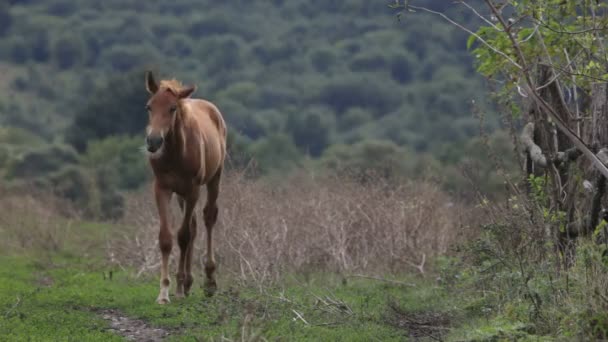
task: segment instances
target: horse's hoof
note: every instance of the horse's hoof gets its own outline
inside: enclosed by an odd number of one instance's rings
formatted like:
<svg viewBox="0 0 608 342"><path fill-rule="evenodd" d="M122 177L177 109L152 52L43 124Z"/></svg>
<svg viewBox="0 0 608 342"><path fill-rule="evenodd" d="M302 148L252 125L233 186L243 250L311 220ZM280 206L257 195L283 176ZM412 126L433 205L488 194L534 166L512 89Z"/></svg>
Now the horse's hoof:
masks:
<svg viewBox="0 0 608 342"><path fill-rule="evenodd" d="M217 285L215 281L216 280L206 280L204 288L206 296L210 297L214 295L217 290Z"/></svg>
<svg viewBox="0 0 608 342"><path fill-rule="evenodd" d="M162 305L169 304L170 302L169 298L160 298L160 297L155 301L159 304Z"/></svg>
<svg viewBox="0 0 608 342"><path fill-rule="evenodd" d="M176 292L175 294L175 298L178 299L182 299L186 297L187 295L183 293L180 293Z"/></svg>

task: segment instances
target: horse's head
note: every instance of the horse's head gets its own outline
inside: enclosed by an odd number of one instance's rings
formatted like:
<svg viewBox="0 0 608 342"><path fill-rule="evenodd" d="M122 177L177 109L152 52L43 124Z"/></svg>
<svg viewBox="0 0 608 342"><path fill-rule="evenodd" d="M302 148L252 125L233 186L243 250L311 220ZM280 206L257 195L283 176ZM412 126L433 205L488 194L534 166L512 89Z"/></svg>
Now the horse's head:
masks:
<svg viewBox="0 0 608 342"><path fill-rule="evenodd" d="M179 101L190 96L196 90L196 86L182 87L177 81L163 81L159 84L156 82L151 71L146 72L146 90L150 93L150 97L146 105L146 109L149 114L149 122L147 127L146 144L146 148L151 157L157 157L162 154L166 136L169 134L174 126L179 109Z"/></svg>

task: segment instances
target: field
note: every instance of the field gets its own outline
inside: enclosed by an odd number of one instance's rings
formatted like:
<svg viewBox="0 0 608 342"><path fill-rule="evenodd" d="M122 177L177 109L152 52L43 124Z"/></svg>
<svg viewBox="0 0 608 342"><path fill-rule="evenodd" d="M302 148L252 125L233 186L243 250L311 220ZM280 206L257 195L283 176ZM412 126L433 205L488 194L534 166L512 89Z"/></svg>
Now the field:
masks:
<svg viewBox="0 0 608 342"><path fill-rule="evenodd" d="M202 290L196 290L189 298L160 307L153 301L158 291L156 277L134 279L125 272L113 272L111 279L107 269L76 257L56 257L48 264L29 259L4 257L2 261L1 303L4 316L0 328L7 340L59 340L90 341L120 340L119 336L158 339L165 336L169 341L196 340L320 340L366 341L374 340L404 340L409 323L393 305L414 310L424 310L446 296L440 289L423 286L419 283L401 285L356 278L345 280L329 275L325 275L306 280L296 275L280 285L266 288L262 291L222 281L223 289L212 298L205 297ZM424 336L442 333L446 326L416 328L412 332ZM439 323L448 323L447 318L439 317Z"/></svg>
<svg viewBox="0 0 608 342"><path fill-rule="evenodd" d="M88 223L59 201L43 194L24 195L20 192L4 191L2 202L7 214L0 223L3 237L0 270L0 333L9 340L119 340L123 339L176 341L187 340L341 340L346 341L435 340L456 333L465 320L456 300L441 286L434 269L435 257L448 251L449 245L455 241L460 219L452 221L446 218L457 217L457 208L438 189L428 184L405 184L396 188L380 183L365 185L353 181L315 180L309 176L298 176L278 187L233 173L224 181L222 201L224 205L218 230L219 282L221 290L212 297L205 296L202 288L202 267L197 262L192 296L165 306L157 305L159 253L156 246L157 227L156 216L147 191L129 195L127 217L119 222ZM198 250L200 261L205 251ZM440 207L444 214L434 215Z"/></svg>
<svg viewBox="0 0 608 342"><path fill-rule="evenodd" d="M0 295L0 336L7 341L93 341L97 340L192 341L434 341L589 340L606 337L605 294L608 281L602 246L583 240L577 250L577 262L566 272L556 272L550 246L543 243L542 232L532 225L523 203L512 197L507 207L483 201L479 204L459 204L430 182L398 183L302 174L281 181L255 180L234 171L223 180L220 220L216 229L219 291L210 298L203 293L203 237L199 238L194 265L195 282L192 296L161 306L155 303L158 287L159 252L157 247L158 221L148 190L127 194L125 218L114 222L93 222L82 218L73 208L52 196L28 190L3 189L0 202L5 214L1 216ZM176 271L174 247L171 274Z"/></svg>

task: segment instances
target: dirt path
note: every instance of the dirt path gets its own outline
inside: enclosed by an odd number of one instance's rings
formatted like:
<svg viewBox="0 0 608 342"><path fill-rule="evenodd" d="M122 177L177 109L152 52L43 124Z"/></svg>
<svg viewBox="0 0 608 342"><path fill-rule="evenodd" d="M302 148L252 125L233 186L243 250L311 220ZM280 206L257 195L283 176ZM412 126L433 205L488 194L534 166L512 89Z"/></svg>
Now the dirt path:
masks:
<svg viewBox="0 0 608 342"><path fill-rule="evenodd" d="M103 319L107 320L110 324L109 330L125 338L130 341L137 341L154 342L161 341L169 335L169 331L165 329L152 327L144 321L128 317L116 310L107 309L97 311Z"/></svg>

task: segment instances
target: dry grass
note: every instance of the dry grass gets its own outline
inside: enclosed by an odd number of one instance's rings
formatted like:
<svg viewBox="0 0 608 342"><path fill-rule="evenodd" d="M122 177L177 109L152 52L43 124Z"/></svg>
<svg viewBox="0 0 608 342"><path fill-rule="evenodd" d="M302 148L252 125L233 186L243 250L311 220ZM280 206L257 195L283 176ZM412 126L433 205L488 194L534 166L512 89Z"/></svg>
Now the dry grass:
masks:
<svg viewBox="0 0 608 342"><path fill-rule="evenodd" d="M380 181L363 184L347 179L328 178L316 179L305 175L293 176L277 185L260 180L249 180L236 173L224 176L220 198L220 218L215 229L216 252L221 274L231 274L240 280L260 284L276 281L286 274L325 272L379 274L428 271L427 261L434 256L446 253L451 245L471 234L473 229L464 226L466 209L454 202L436 186L426 183L408 183L396 186ZM125 224L132 229L110 243L108 250L111 261L122 266L134 267L138 274L157 271L159 264L157 241L159 223L150 190L146 190L128 197ZM201 223L203 203L199 203L196 210L199 221L199 240L204 240L204 228ZM203 242L198 240L196 246L200 273L204 257ZM182 218L175 204L172 211L174 232ZM179 247L174 242L173 271Z"/></svg>
<svg viewBox="0 0 608 342"><path fill-rule="evenodd" d="M74 217L74 213L60 200L49 194L23 188L8 190L0 187L0 206L1 210L0 219L0 249L5 253L37 251L35 252L55 252L63 248L63 234L70 229L70 221L66 218L70 216Z"/></svg>

